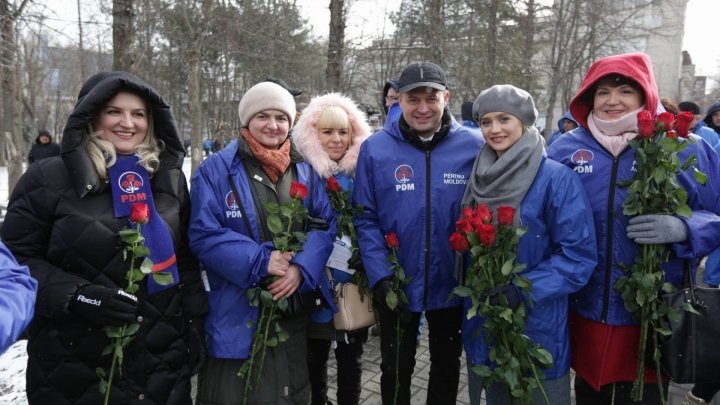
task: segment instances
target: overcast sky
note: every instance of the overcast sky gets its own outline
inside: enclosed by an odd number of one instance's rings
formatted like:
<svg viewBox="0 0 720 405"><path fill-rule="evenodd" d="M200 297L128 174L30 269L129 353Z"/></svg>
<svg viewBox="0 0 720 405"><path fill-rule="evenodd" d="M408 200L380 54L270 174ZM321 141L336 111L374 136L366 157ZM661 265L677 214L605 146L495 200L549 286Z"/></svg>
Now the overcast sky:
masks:
<svg viewBox="0 0 720 405"><path fill-rule="evenodd" d="M720 49L717 38L717 23L720 19L720 0L689 0L687 8L683 49L689 51L693 61L697 65L696 75L720 75ZM394 26L385 16L398 9L401 0L354 0L350 13L351 18L348 23L348 37L358 37L367 32L392 32ZM76 2L67 0L37 0L37 4L45 4L58 19L48 21L56 30L54 36L61 38L66 35L76 41L77 35L76 23L77 15ZM309 21L317 36L327 36L329 21L328 0L298 0L303 17ZM100 22L94 26L90 24L84 29L90 33L100 31L109 32L109 16L100 14L98 4L111 4L109 0L83 0L83 20Z"/></svg>

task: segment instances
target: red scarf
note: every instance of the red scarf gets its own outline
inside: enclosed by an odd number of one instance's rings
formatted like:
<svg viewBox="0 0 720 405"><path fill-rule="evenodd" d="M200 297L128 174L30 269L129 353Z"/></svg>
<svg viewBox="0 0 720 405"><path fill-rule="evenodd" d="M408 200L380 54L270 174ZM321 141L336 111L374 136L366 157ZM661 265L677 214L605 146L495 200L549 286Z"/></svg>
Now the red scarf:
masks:
<svg viewBox="0 0 720 405"><path fill-rule="evenodd" d="M269 177L272 183L276 183L280 177L285 173L290 163L290 143L287 138L286 141L282 143L278 149L269 149L262 145L252 136L247 128L242 128L241 133L243 137L246 141L252 153L258 160Z"/></svg>

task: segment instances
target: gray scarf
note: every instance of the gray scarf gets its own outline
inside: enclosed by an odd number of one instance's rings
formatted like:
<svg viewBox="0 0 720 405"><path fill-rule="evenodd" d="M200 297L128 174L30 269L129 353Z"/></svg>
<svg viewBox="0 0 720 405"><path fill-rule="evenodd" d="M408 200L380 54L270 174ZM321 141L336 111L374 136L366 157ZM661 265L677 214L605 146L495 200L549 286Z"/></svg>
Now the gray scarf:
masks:
<svg viewBox="0 0 720 405"><path fill-rule="evenodd" d="M536 127L530 127L523 134L499 159L496 152L486 144L476 158L473 166L472 173L462 199L462 206L467 206L485 204L493 211L500 205L510 206L516 209L515 216L515 226L520 225L520 204L532 184L537 173L543 157L544 143Z"/></svg>

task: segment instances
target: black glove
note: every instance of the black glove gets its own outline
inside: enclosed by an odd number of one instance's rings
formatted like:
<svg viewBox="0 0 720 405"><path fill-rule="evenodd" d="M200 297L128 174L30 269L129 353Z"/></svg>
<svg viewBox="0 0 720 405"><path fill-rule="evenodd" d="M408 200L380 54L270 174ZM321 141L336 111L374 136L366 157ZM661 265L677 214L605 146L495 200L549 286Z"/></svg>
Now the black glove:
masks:
<svg viewBox="0 0 720 405"><path fill-rule="evenodd" d="M507 284L492 288L481 295L481 300L488 298L491 305L500 305L500 296L504 296L508 303L507 307L514 310L519 306L523 299L517 287L512 284Z"/></svg>
<svg viewBox="0 0 720 405"><path fill-rule="evenodd" d="M385 279L377 282L373 290L373 295L376 300L376 305L380 305L388 311L392 313L399 318L401 326L405 328L409 327L412 323L414 319L414 313L407 310L407 305L398 297L397 305L393 310L388 307L386 298L388 293L393 290L393 283L391 279Z"/></svg>
<svg viewBox="0 0 720 405"><path fill-rule="evenodd" d="M111 288L95 285L87 285L79 289L74 298L70 307L73 312L99 325L106 326L120 326L137 322L137 315L138 301L137 297L120 289Z"/></svg>
<svg viewBox="0 0 720 405"><path fill-rule="evenodd" d="M186 336L188 347L188 363L191 368L191 375L196 375L200 370L204 364L207 356L207 351L205 341L204 329L202 319L198 318L195 318L188 321L186 325Z"/></svg>
<svg viewBox="0 0 720 405"><path fill-rule="evenodd" d="M348 263L348 267L357 271L363 272L365 271L362 259L360 253L353 255L350 259Z"/></svg>

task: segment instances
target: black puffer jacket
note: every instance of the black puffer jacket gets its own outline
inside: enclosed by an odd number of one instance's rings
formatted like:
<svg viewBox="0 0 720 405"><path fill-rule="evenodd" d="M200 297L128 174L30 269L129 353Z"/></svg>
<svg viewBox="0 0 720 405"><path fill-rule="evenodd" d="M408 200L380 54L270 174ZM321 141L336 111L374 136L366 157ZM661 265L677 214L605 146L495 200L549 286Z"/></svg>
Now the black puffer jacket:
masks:
<svg viewBox="0 0 720 405"><path fill-rule="evenodd" d="M111 393L111 404L190 404L190 369L186 328L187 320L201 318L207 311L206 297L199 276L198 265L188 249L186 231L189 215L189 198L185 177L181 170L184 151L170 108L150 86L136 77L125 72L109 72L93 76L81 90L81 96L64 130L62 157L48 158L30 166L13 191L2 233L3 240L21 263L27 265L39 284L35 318L29 329L27 383L28 400L32 404L99 404L103 402L98 387L97 367L109 370L112 356L100 354L110 342L101 328L74 314L70 303L80 287L91 284L115 288L126 288L125 275L130 265L123 259L123 244L115 233L128 225L127 218L114 218L111 188L96 175L83 145L86 128L101 107L121 89L127 89L142 96L150 106L156 135L164 142L160 169L151 177L151 188L156 208L170 229L178 261L181 284L151 296L147 295L144 281L137 293L140 300L139 314L142 318L140 330L126 349L121 375L116 374Z"/></svg>

